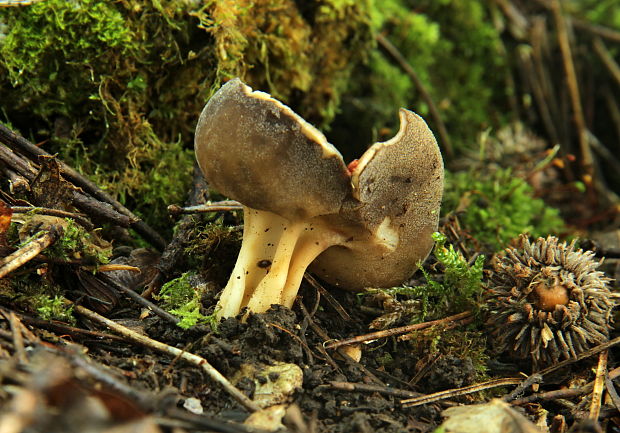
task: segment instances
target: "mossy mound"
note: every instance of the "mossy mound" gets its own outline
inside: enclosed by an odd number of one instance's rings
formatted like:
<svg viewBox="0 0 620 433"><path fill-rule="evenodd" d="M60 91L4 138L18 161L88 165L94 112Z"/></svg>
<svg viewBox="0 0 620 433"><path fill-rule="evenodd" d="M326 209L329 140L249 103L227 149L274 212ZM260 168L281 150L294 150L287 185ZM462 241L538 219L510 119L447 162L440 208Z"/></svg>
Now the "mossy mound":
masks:
<svg viewBox="0 0 620 433"><path fill-rule="evenodd" d="M227 78L239 76L254 87L268 91L290 104L315 123L324 124L333 117L350 71L371 47L372 36L367 2L323 1L300 6L294 1L243 1L215 0L204 2L177 0L149 2L115 2L46 0L26 7L4 9L0 19L0 96L2 103L2 118L25 135L91 177L156 226L166 226L165 205L183 200L189 184L193 157L191 147L196 118L208 97Z"/></svg>

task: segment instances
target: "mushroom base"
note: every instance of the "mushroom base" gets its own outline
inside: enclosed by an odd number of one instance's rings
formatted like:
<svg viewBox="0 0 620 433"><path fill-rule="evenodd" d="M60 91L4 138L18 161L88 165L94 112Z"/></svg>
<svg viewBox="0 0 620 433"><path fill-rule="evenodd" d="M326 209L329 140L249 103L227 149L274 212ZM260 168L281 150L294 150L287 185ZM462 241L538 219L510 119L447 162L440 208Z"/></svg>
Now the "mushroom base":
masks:
<svg viewBox="0 0 620 433"><path fill-rule="evenodd" d="M270 212L244 207L244 227L242 247L230 278L221 295L216 311L218 318L237 316L246 306L249 312L265 312L273 303L292 307L305 271L311 262L322 252L333 245L341 245L345 239L345 235L327 228L320 217L297 221L287 219Z"/></svg>

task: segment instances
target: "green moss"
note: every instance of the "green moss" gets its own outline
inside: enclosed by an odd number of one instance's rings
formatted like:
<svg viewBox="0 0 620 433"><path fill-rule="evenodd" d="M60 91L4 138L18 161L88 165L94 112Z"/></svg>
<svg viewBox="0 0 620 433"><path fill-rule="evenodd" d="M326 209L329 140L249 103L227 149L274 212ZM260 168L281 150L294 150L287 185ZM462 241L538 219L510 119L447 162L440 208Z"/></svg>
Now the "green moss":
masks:
<svg viewBox="0 0 620 433"><path fill-rule="evenodd" d="M201 291L191 285L190 280L195 275L191 272L187 272L180 277L170 281L162 286L158 298L162 303L162 307L181 320L176 324L183 329L187 329L198 324L205 324L214 326L216 322L212 316L206 316L201 313L201 305L200 300L202 295Z"/></svg>
<svg viewBox="0 0 620 433"><path fill-rule="evenodd" d="M293 106L309 121L324 126L335 116L342 92L348 85L350 74L355 65L365 58L372 44L368 1L332 0L302 3L291 0L212 0L204 7L210 12L200 15L202 26L210 31L215 37L218 63L218 82L238 76L254 87L269 91L273 95Z"/></svg>
<svg viewBox="0 0 620 433"><path fill-rule="evenodd" d="M386 292L392 296L419 300L419 309L412 319L412 323L416 323L443 317L450 314L470 309L477 310L482 288L482 281L484 261L484 256L478 256L473 264L469 265L460 252L455 251L453 246L445 246L446 236L436 231L432 236L435 241L434 253L443 276L438 281L425 269L421 269L426 280L425 284L413 287L405 286L384 289L368 290L361 295L372 294L378 291Z"/></svg>
<svg viewBox="0 0 620 433"><path fill-rule="evenodd" d="M79 225L72 220L67 218L63 227L62 235L50 248L48 252L51 256L55 256L67 259L82 259L93 262L97 264L104 264L108 263L112 254L112 245L100 238L96 231L91 233L86 231L83 227Z"/></svg>
<svg viewBox="0 0 620 433"><path fill-rule="evenodd" d="M40 295L33 296L30 301L32 306L37 312L40 318L46 320L57 320L73 324L75 324L75 319L73 315L73 305L69 303L63 296L55 295L53 297L47 294L38 294Z"/></svg>
<svg viewBox="0 0 620 433"><path fill-rule="evenodd" d="M417 320L421 321L433 318L443 317L447 314L458 312L468 309L476 309L482 289L482 280L484 261L484 256L478 256L473 264L469 265L460 252L455 251L453 246L445 247L446 236L437 232L432 235L435 242L433 253L443 271L443 277L440 282L432 278L431 274L422 268L423 273L426 280L426 284L412 288L416 297L421 300L421 313Z"/></svg>
<svg viewBox="0 0 620 433"><path fill-rule="evenodd" d="M498 102L504 103L508 91L504 81L506 70L505 59L497 54L501 43L499 32L494 27L490 15L488 3L480 0L438 1L385 0L374 2L371 14L373 29L388 38L412 67L435 103L444 122L448 125L451 138L457 148L467 148L480 130L503 120L493 105ZM389 57L378 47L371 55L368 64L357 68L354 78L356 87L349 96L353 112L349 121L373 130L371 139L384 139L398 129L397 108L403 107L413 110L423 116L435 130L436 125L429 115L429 107L413 84L411 78ZM389 127L391 131L380 131L385 127Z"/></svg>
<svg viewBox="0 0 620 433"><path fill-rule="evenodd" d="M181 197L189 186L192 160L191 152L180 148L180 137L190 137L192 127L188 122L199 113L208 85L201 84L214 71L205 65L213 60L207 52L195 53L189 45L190 38L198 32L197 22L189 17L190 3L177 1L147 2L103 2L88 0L69 2L50 0L22 8L11 8L3 18L8 30L0 45L0 94L9 120L35 141L49 140L44 147L85 173L133 208L146 208L143 199L148 200L149 211L142 213L150 223L164 228L167 224L165 206ZM189 69L193 72L191 80L185 80ZM172 163L163 170L162 163Z"/></svg>
<svg viewBox="0 0 620 433"><path fill-rule="evenodd" d="M40 318L44 320L56 320L72 324L76 323L73 310L73 304L66 299L63 294L63 290L58 286L51 283L48 276L44 272L42 277L35 273L28 274L1 280L0 287L0 298L5 303L13 306L19 310Z"/></svg>
<svg viewBox="0 0 620 433"><path fill-rule="evenodd" d="M490 357L487 353L487 349L486 338L483 333L476 330L459 328L447 329L440 327L433 327L428 330L420 331L415 333L415 338L410 339L410 347L417 356L421 357L424 355L447 356L452 356L462 359L471 358L475 373L474 381L482 381L488 379L487 373L488 369L487 364Z"/></svg>
<svg viewBox="0 0 620 433"><path fill-rule="evenodd" d="M367 2L339 1L304 2L272 0L249 1L215 0L196 2L181 0L100 2L95 0L48 0L25 7L4 9L0 22L0 94L6 120L35 142L44 142L44 148L82 171L165 234L171 232L165 206L183 200L190 185L193 132L196 120L209 95L226 79L238 75L256 88L269 91L293 106L315 123L326 124L334 115L353 67L364 58L372 42Z"/></svg>
<svg viewBox="0 0 620 433"><path fill-rule="evenodd" d="M535 237L560 232L564 225L557 210L545 204L543 200L535 197L533 189L526 181L513 175L510 169L500 169L492 172L480 170L473 172L446 173L446 185L443 204L443 212L446 213L457 210L461 227L485 248L497 251L506 246L509 241L522 233L528 233Z"/></svg>

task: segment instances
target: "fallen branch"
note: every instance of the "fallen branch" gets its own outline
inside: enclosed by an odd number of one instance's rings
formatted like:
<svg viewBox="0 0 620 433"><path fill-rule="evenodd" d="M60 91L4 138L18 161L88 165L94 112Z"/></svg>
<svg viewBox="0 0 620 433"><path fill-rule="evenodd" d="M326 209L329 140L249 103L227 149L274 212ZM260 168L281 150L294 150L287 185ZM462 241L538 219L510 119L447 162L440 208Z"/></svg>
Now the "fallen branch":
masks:
<svg viewBox="0 0 620 433"><path fill-rule="evenodd" d="M111 206L114 210L127 218L131 223L131 227L153 245L159 249L165 248L166 242L163 237L119 202L102 190L94 183L63 162L58 160L63 176L98 200ZM0 141L10 147L14 148L27 155L36 156L52 156L23 137L19 135L0 123Z"/></svg>
<svg viewBox="0 0 620 433"><path fill-rule="evenodd" d="M0 278L4 277L11 272L19 268L34 258L51 245L59 238L58 233L53 231L49 231L32 240L22 247L11 254L1 259L0 260Z"/></svg>
<svg viewBox="0 0 620 433"><path fill-rule="evenodd" d="M71 203L90 216L106 220L122 227L130 227L135 228L134 225L137 221L137 217L130 217L116 211L110 204L99 201L77 190L71 190ZM37 170L31 163L15 153L8 147L4 145L0 145L0 160L18 172L22 176L32 183L35 179L37 175ZM2 132L2 126L0 123L0 132Z"/></svg>
<svg viewBox="0 0 620 433"><path fill-rule="evenodd" d="M220 385L236 400L251 412L257 411L261 408L235 387L218 371L205 359L199 356L168 345L140 334L128 328L102 316L80 305L76 305L74 310L78 313L96 322L106 326L115 332L125 337L131 341L149 348L172 356L183 360L200 368L213 380Z"/></svg>

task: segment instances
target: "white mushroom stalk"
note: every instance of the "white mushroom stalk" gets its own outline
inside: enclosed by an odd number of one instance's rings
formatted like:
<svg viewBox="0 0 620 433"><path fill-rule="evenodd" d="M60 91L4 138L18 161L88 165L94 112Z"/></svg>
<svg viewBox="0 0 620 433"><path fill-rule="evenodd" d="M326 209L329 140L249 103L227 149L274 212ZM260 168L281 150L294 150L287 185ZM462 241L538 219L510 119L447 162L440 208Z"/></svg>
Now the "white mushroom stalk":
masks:
<svg viewBox="0 0 620 433"><path fill-rule="evenodd" d="M237 261L227 285L222 293L218 311L220 317L234 316L245 307L254 312L265 311L273 304L280 304L291 308L306 269L317 256L329 247L344 243L345 237L324 226L318 221L291 221L267 211L258 211L244 206L244 229L242 245Z"/></svg>
<svg viewBox="0 0 620 433"><path fill-rule="evenodd" d="M307 267L327 281L344 288L387 287L401 283L411 275L432 248L431 233L436 230L443 186L443 162L433 135L420 117L406 110L400 111L401 129L393 139L372 146L349 172L340 154L321 133L286 106L263 92L256 92L236 79L224 85L211 99L201 114L196 131L196 156L205 177L214 188L244 205L244 233L240 253L229 281L221 295L217 310L218 317L233 317L246 308L251 312L264 312L273 304L292 306Z"/></svg>

